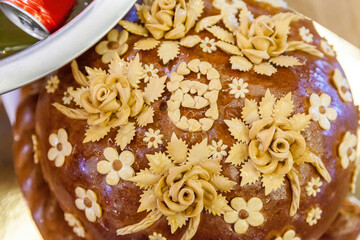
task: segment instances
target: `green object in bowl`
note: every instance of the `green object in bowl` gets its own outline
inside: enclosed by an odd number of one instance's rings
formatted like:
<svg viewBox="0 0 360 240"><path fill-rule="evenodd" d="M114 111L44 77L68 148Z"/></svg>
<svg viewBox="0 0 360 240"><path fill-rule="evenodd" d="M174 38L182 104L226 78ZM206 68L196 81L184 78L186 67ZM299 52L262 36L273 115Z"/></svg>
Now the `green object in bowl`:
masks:
<svg viewBox="0 0 360 240"><path fill-rule="evenodd" d="M32 45L38 41L38 39L32 37L24 32L10 21L0 10L0 59L4 58L10 55L20 51Z"/></svg>

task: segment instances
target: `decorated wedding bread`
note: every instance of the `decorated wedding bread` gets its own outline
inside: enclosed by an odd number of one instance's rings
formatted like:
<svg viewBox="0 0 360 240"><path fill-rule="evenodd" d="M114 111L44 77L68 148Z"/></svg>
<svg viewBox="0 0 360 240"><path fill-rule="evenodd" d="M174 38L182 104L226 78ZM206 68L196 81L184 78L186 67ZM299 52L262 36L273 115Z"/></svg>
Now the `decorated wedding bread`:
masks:
<svg viewBox="0 0 360 240"><path fill-rule="evenodd" d="M45 239L148 239L152 240L229 239L274 239L279 240L320 239L328 231L326 239L355 239L359 223L359 209L345 201L347 194L354 190L358 168L356 162L358 111L354 105L348 83L331 46L316 31L311 21L287 9L280 1L229 0L145 0L138 2L127 16L97 44L81 56L37 83L23 89L23 97L15 126L15 161L18 177L36 223ZM353 225L347 228L346 236L339 234L346 219L352 219Z"/></svg>

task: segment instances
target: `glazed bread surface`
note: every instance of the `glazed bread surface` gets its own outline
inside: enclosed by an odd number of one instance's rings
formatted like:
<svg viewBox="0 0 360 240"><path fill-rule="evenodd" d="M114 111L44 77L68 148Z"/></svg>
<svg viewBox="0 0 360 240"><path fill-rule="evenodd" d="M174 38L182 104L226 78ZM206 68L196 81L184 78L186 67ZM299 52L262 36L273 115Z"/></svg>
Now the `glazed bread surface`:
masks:
<svg viewBox="0 0 360 240"><path fill-rule="evenodd" d="M90 239L320 239L334 222L347 195L354 186L357 168L355 163L358 117L345 76L330 45L317 33L311 21L287 10L261 1L248 1L156 0L140 3L101 41L77 59L48 76L38 98L31 99L30 111L35 112L33 137L39 162L32 165L43 189L40 195L53 199L59 224L69 236ZM49 233L42 229L45 239L62 239L55 229ZM22 128L24 115L20 114L15 129ZM25 148L16 142L15 151ZM34 214L35 221L39 224L38 216Z"/></svg>

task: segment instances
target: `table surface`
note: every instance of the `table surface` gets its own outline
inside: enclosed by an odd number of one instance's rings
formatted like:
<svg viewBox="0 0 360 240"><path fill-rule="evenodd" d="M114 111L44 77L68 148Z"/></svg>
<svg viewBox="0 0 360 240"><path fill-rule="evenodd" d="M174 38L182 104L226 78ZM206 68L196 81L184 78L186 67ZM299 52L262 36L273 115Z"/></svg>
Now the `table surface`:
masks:
<svg viewBox="0 0 360 240"><path fill-rule="evenodd" d="M16 182L13 168L11 151L12 139L11 128L3 108L0 102L0 136L2 136L0 143L0 193L5 193L0 195L0 209L2 210L0 217L0 239L7 240L21 240L25 239L32 240L37 240L42 238L34 227L28 210ZM348 0L344 1L334 0L288 0L289 6L317 21L353 44L360 47L360 14L358 13L360 9L360 0ZM14 218L19 219L16 221L9 221ZM10 211L3 211L5 209L13 209Z"/></svg>

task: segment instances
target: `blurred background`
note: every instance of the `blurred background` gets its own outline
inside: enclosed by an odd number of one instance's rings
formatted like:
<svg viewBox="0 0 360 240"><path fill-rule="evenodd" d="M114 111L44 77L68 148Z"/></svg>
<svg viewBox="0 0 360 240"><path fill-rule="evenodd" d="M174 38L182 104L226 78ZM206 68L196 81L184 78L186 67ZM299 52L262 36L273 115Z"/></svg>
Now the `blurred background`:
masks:
<svg viewBox="0 0 360 240"><path fill-rule="evenodd" d="M5 240L40 240L41 238L33 224L30 214L23 199L15 178L12 160L12 138L11 127L3 107L0 100L0 202L0 239ZM288 0L289 6L294 9L313 19L358 47L360 47L360 0L348 0L344 1L334 0ZM34 44L37 40L25 34L10 22L0 13L0 59L10 54L23 49ZM84 6L90 1L78 1ZM77 11L72 14L76 15Z"/></svg>
<svg viewBox="0 0 360 240"><path fill-rule="evenodd" d="M329 29L356 46L360 48L360 0L341 0L343 1L335 0L287 0L289 6L294 9L300 12L318 22L322 25Z"/></svg>

